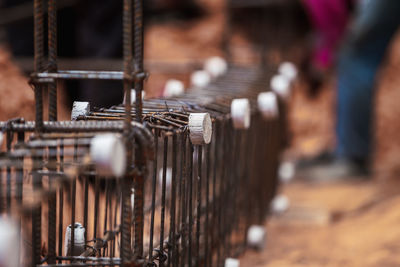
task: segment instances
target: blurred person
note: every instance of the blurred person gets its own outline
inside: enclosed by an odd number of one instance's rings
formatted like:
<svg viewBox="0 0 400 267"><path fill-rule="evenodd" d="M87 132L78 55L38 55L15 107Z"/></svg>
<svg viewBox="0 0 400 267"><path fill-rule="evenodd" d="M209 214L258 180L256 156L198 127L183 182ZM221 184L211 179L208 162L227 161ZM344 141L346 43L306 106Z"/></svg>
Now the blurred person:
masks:
<svg viewBox="0 0 400 267"><path fill-rule="evenodd" d="M337 86L337 108L336 147L334 155L328 160L309 169L311 178L324 179L330 179L350 177L367 177L371 173L369 168L373 149L373 138L372 134L373 124L372 116L375 84L378 71L390 43L400 24L400 0L359 0L355 17L346 36L338 57L337 70L338 79Z"/></svg>
<svg viewBox="0 0 400 267"><path fill-rule="evenodd" d="M340 166L347 172L361 172L368 171L368 167L371 159L372 150L373 108L374 91L378 70L383 60L388 47L400 24L400 1L396 0L363 0L359 2L358 13L347 37L344 45L341 51L338 64L338 84L337 127L336 131L337 139L337 144L336 155L341 161Z"/></svg>

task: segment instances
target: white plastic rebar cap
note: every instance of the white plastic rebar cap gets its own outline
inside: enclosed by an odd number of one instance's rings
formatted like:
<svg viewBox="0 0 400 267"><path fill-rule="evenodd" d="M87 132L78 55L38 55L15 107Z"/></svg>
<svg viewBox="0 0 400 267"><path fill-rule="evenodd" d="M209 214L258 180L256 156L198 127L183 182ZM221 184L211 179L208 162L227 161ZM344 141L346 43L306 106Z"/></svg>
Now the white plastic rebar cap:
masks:
<svg viewBox="0 0 400 267"><path fill-rule="evenodd" d="M270 82L270 86L273 92L274 92L279 96L284 99L287 99L290 95L291 87L289 79L285 76L281 74L280 74L273 76Z"/></svg>
<svg viewBox="0 0 400 267"><path fill-rule="evenodd" d="M212 122L209 113L190 113L189 118L189 134L192 144L197 145L209 144L211 142L212 134Z"/></svg>
<svg viewBox="0 0 400 267"><path fill-rule="evenodd" d="M118 178L124 175L126 170L126 151L123 142L119 136L115 134L101 134L94 137L91 141L90 152L91 160L96 166L97 173L101 176L112 177L116 177Z"/></svg>
<svg viewBox="0 0 400 267"><path fill-rule="evenodd" d="M264 227L262 226L257 225L253 225L248 229L247 238L247 243L250 247L258 250L262 250L265 246L266 238L266 231Z"/></svg>
<svg viewBox="0 0 400 267"><path fill-rule="evenodd" d="M65 256L78 256L85 251L85 238L84 233L85 235L85 229L82 225L81 223L77 222L74 225L74 249L75 250L71 251L71 247L72 229L71 225L67 226L65 236L64 250Z"/></svg>
<svg viewBox="0 0 400 267"><path fill-rule="evenodd" d="M163 95L166 97L171 97L180 95L184 93L185 89L183 82L175 79L171 79L167 81L165 85Z"/></svg>
<svg viewBox="0 0 400 267"><path fill-rule="evenodd" d="M74 101L73 104L71 115L71 119L72 121L76 121L77 120L79 116L84 116L89 115L90 110L90 106L89 102Z"/></svg>
<svg viewBox="0 0 400 267"><path fill-rule="evenodd" d="M136 91L135 89L131 89L131 104L134 104L136 101ZM143 100L146 96L146 92L144 91L142 91L142 98ZM124 104L126 104L126 97L124 93L123 105Z"/></svg>
<svg viewBox="0 0 400 267"><path fill-rule="evenodd" d="M278 214L284 213L284 212L288 210L290 205L290 201L288 197L282 194L280 194L275 196L271 203L271 209L273 213Z"/></svg>
<svg viewBox="0 0 400 267"><path fill-rule="evenodd" d="M276 118L279 114L278 100L276 94L272 92L263 92L258 95L257 102L258 104L258 108L262 115L264 119L271 119Z"/></svg>
<svg viewBox="0 0 400 267"><path fill-rule="evenodd" d="M251 119L251 114L250 103L248 99L244 98L240 99L234 99L231 104L231 116L234 128L237 129L247 129L250 127Z"/></svg>
<svg viewBox="0 0 400 267"><path fill-rule="evenodd" d="M240 267L240 261L238 259L232 258L226 258L225 261L224 267Z"/></svg>
<svg viewBox="0 0 400 267"><path fill-rule="evenodd" d="M285 161L280 164L278 171L279 180L284 183L288 183L289 182L294 178L295 172L295 165L293 162L289 161Z"/></svg>
<svg viewBox="0 0 400 267"><path fill-rule="evenodd" d="M284 62L280 64L278 71L281 74L285 76L289 79L290 82L292 82L297 78L298 72L297 68L294 63L290 62Z"/></svg>
<svg viewBox="0 0 400 267"><path fill-rule="evenodd" d="M207 71L201 70L200 70L192 73L191 76L190 81L191 79L191 85L195 87L203 88L210 84L211 80L211 76L210 75Z"/></svg>
<svg viewBox="0 0 400 267"><path fill-rule="evenodd" d="M16 267L20 266L19 262L20 260L20 236L18 226L17 228L18 223L9 218L4 217L0 217L0 241L1 239L0 246L0 266L5 267Z"/></svg>
<svg viewBox="0 0 400 267"><path fill-rule="evenodd" d="M208 59L207 59L204 66L204 70L205 70L214 78L218 77L226 73L228 69L228 65L225 59L224 59L220 57L212 57Z"/></svg>

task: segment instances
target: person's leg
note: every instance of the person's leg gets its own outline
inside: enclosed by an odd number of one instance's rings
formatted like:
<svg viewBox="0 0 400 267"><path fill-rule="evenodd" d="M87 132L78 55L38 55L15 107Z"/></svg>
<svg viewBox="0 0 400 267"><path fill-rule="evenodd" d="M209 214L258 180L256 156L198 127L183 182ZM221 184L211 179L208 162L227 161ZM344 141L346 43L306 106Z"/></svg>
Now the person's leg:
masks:
<svg viewBox="0 0 400 267"><path fill-rule="evenodd" d="M400 23L400 1L392 0L364 0L361 5L356 19L340 55L338 66L338 100L337 123L337 157L358 161L366 163L369 159L371 153L373 100L375 80L378 69L383 59L388 46Z"/></svg>

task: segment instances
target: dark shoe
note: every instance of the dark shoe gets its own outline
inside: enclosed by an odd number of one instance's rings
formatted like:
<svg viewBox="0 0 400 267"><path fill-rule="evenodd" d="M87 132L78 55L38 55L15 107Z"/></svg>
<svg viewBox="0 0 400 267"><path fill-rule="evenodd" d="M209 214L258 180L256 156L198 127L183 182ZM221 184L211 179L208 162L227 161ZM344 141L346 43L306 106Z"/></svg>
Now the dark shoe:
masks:
<svg viewBox="0 0 400 267"><path fill-rule="evenodd" d="M300 168L299 167L297 175L302 178L307 180L314 181L325 182L342 180L355 179L368 179L370 173L367 166L364 161L360 161L347 159L339 159L335 158L333 160L321 163L313 164L315 165L310 164L306 167Z"/></svg>
<svg viewBox="0 0 400 267"><path fill-rule="evenodd" d="M328 164L332 163L336 158L335 154L333 152L329 151L324 151L322 152L316 156L311 158L301 159L297 162L296 167L298 170L302 170L308 168L313 167L317 165Z"/></svg>

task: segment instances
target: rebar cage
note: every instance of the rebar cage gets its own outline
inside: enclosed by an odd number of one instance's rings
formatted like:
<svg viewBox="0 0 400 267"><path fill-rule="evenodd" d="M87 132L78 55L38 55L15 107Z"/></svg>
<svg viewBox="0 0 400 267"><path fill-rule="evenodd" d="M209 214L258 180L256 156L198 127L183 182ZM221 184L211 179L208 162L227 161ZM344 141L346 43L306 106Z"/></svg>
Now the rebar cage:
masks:
<svg viewBox="0 0 400 267"><path fill-rule="evenodd" d="M4 215L0 223L0 228L9 227L17 249L16 256L8 261L9 266L209 266L223 266L225 258L239 255L246 247L247 231L252 224L262 224L269 210L269 204L277 188L277 166L284 139L284 104L279 100L279 116L266 119L257 108L257 95L268 90L269 79L274 73L273 68L248 68L229 65L228 70L206 87L194 87L177 97L142 100L143 81L148 75L143 69L143 23L142 0L123 0L123 44L124 72L57 70L57 15L56 0L34 0L35 39L35 70L30 81L35 91L36 107L36 122L27 122L20 118L0 123L6 146L0 157L2 171L0 194L0 209ZM71 121L57 121L57 81L69 79L119 80L124 84L125 96L123 104L109 108L90 109L90 103L75 101ZM232 113L232 103L236 100L246 100L249 105L250 121L238 126ZM43 94L46 87L49 95L49 121L43 119ZM48 15L48 57L45 61L44 36L46 32L44 22L46 6Z"/></svg>

